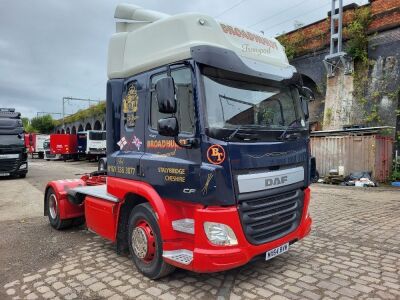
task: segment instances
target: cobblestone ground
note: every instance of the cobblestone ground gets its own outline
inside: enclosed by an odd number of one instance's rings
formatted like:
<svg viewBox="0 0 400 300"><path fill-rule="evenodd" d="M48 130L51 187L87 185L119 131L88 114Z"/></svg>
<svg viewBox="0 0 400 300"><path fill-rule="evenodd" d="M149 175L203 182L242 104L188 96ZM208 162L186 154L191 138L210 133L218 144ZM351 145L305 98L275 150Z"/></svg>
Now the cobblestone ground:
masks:
<svg viewBox="0 0 400 300"><path fill-rule="evenodd" d="M314 186L311 210L314 220L313 230L309 237L293 245L289 251L270 261L255 262L231 271L213 274L199 274L178 270L170 276L156 282L149 280L136 271L129 257L119 256L115 253L113 245L85 230L78 233L87 236L86 245L67 249L59 254L59 262L47 268L26 274L5 285L4 289L11 299L130 299L258 299L262 298L283 299L400 299L400 190L364 189L324 186Z"/></svg>

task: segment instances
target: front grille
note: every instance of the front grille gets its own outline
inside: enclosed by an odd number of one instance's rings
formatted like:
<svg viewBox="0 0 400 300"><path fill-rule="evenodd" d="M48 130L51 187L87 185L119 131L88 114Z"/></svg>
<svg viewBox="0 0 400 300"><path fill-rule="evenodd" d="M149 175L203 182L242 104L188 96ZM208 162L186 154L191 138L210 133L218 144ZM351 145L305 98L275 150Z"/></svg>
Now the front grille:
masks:
<svg viewBox="0 0 400 300"><path fill-rule="evenodd" d="M265 197L243 200L239 201L239 211L245 235L248 241L253 244L261 244L275 240L295 230L299 225L301 217L303 205L303 191L299 189L292 191L286 192Z"/></svg>
<svg viewBox="0 0 400 300"><path fill-rule="evenodd" d="M19 159L0 159L0 172L12 172L16 170L19 166Z"/></svg>

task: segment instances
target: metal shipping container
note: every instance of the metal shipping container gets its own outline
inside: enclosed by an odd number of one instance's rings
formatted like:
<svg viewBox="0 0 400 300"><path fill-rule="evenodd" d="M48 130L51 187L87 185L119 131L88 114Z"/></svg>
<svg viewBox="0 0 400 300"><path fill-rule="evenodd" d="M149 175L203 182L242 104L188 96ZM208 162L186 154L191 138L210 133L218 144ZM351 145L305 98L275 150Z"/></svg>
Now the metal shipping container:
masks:
<svg viewBox="0 0 400 300"><path fill-rule="evenodd" d="M344 166L344 176L348 175L352 172L359 171L370 171L374 180L381 182L387 181L390 175L392 164L392 159L393 139L389 137L384 137L377 135L340 135L336 136L317 136L311 137L311 154L316 157L316 161L317 169L321 177L329 174L329 170L336 169L340 166Z"/></svg>

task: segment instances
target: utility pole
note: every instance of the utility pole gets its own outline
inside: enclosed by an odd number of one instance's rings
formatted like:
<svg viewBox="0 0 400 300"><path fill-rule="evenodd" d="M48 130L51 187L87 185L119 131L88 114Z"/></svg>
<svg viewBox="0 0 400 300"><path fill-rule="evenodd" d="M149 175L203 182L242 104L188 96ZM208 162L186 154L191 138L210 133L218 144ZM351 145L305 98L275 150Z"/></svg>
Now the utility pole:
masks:
<svg viewBox="0 0 400 300"><path fill-rule="evenodd" d="M100 102L100 100L86 99L81 98L67 97L63 97L62 100L62 113L63 127L65 124L65 103L69 102L70 101L82 101L87 102L89 103L89 107L91 106L91 102L96 102L96 103Z"/></svg>
<svg viewBox="0 0 400 300"><path fill-rule="evenodd" d="M343 42L342 32L343 26L343 0L331 0L331 15L330 38L330 51L329 55L326 55L323 62L328 74L328 77L331 77L335 76L335 70L339 68L341 64L344 69L344 74L348 75L352 73L351 58L342 50ZM337 9L336 2L338 2L339 6Z"/></svg>

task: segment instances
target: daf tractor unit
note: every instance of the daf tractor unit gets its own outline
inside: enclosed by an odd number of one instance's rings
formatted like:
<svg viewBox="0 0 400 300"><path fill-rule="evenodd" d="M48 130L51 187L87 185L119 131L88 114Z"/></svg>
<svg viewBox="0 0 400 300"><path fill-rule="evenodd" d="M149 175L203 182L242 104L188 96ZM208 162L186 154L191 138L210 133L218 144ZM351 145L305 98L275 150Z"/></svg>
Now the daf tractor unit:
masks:
<svg viewBox="0 0 400 300"><path fill-rule="evenodd" d="M107 171L89 174L77 179L50 181L45 190L44 212L55 229L65 228L84 218L90 230L115 243L118 253L129 252L138 270L150 278L155 279L167 275L176 267L198 272L217 272L241 266L255 259L267 260L289 250L290 246L309 234L312 220L309 214L311 166L308 123L308 101L312 99L312 92L302 86L301 77L289 63L282 46L275 38L268 38L259 33L220 22L204 14L188 13L171 16L126 4L119 4L116 10L117 32L111 36L108 53L108 73L106 114L107 130Z"/></svg>
<svg viewBox="0 0 400 300"><path fill-rule="evenodd" d="M21 118L19 112L15 112L15 108L0 108L0 177L8 176L25 178L28 171L27 151L24 140L24 130Z"/></svg>

